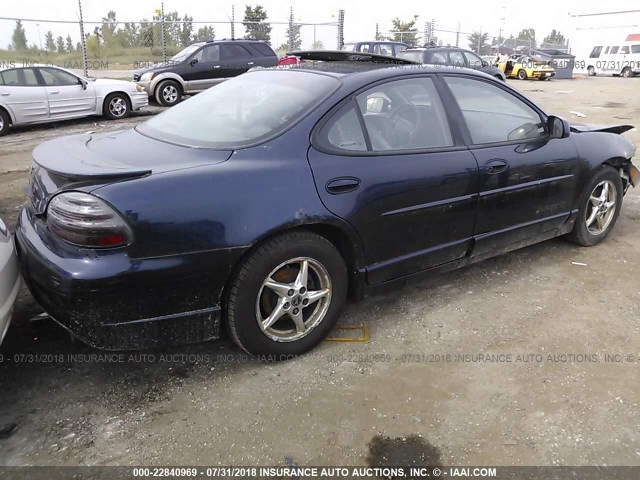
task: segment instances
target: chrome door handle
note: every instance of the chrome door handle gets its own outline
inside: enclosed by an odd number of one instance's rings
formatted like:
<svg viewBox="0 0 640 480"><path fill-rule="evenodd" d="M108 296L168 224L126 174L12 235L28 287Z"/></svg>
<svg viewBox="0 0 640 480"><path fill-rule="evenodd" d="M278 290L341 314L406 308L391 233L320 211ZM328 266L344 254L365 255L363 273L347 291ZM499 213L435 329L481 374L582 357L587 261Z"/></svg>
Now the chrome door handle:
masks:
<svg viewBox="0 0 640 480"><path fill-rule="evenodd" d="M255 62L248 62L247 65L254 65Z"/></svg>
<svg viewBox="0 0 640 480"><path fill-rule="evenodd" d="M59 91L51 91L48 93L53 94L58 94L61 92Z"/></svg>
<svg viewBox="0 0 640 480"><path fill-rule="evenodd" d="M1 92L0 95L3 96L8 96L11 94L8 92Z"/></svg>

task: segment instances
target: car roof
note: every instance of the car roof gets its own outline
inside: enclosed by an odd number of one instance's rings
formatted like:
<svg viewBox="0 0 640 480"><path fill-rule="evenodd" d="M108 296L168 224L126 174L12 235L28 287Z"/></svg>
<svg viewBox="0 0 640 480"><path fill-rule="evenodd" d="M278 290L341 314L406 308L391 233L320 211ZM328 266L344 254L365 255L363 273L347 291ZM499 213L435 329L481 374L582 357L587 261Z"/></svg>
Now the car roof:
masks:
<svg viewBox="0 0 640 480"><path fill-rule="evenodd" d="M286 68L278 67L272 67L264 70L284 70L303 71L327 74L336 78L357 77L367 82L385 78L413 75L417 73L450 73L470 75L486 78L493 78L492 76L476 70L454 66L424 64L406 59L357 52L339 51L298 51L289 53L306 61L297 65L291 65Z"/></svg>
<svg viewBox="0 0 640 480"><path fill-rule="evenodd" d="M23 64L9 65L5 64L4 66L0 66L0 72L17 69L34 68L52 68L60 70L71 74L77 77L81 76L68 69L56 65L36 63L34 64Z"/></svg>
<svg viewBox="0 0 640 480"><path fill-rule="evenodd" d="M346 44L361 44L365 43L372 44L389 44L402 45L406 45L408 44L402 42L389 40L364 40L362 41L348 41L343 43Z"/></svg>

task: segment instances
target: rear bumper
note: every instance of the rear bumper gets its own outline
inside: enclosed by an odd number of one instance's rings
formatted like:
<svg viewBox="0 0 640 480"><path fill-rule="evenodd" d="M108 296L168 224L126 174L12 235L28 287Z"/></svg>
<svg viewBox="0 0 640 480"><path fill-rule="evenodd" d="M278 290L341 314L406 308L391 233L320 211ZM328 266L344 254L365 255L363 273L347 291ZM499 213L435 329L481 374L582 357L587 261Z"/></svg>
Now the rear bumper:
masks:
<svg viewBox="0 0 640 480"><path fill-rule="evenodd" d="M242 253L234 249L223 249L199 253L157 258L131 259L125 249L99 252L72 248L51 237L40 220L32 218L24 209L20 214L16 230L16 246L24 279L35 298L52 318L83 341L96 348L111 350L135 350L206 341L220 337L221 299L233 260Z"/></svg>

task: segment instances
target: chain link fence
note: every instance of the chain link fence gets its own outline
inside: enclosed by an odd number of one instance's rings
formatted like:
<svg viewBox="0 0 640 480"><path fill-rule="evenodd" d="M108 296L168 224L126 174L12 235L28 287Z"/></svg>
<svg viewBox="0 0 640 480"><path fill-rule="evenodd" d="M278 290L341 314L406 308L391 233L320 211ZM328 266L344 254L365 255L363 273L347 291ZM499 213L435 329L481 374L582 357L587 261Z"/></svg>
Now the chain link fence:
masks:
<svg viewBox="0 0 640 480"><path fill-rule="evenodd" d="M100 76L119 76L117 71L137 69L145 65L165 61L189 45L195 42L219 39L244 38L265 39L280 56L290 50L305 49L340 48L343 42L344 22L344 11L336 12L333 19L325 22L307 22L295 17L292 8L289 18L282 21L247 21L235 18L235 11L226 19L208 21L157 10L149 20L133 21L119 21L112 12L99 21L82 19L81 7L78 20L54 21L48 19L0 17L0 67L21 66L38 63L51 64ZM123 71L122 78L127 77L129 73Z"/></svg>

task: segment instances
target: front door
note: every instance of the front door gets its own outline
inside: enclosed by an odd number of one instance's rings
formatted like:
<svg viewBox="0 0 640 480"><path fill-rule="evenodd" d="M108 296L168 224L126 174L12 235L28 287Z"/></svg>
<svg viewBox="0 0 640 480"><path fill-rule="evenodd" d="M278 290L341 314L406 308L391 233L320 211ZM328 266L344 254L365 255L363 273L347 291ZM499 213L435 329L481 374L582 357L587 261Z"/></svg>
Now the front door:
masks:
<svg viewBox="0 0 640 480"><path fill-rule="evenodd" d="M44 67L40 67L39 71L43 79L48 100L51 119L59 118L60 119L90 115L96 112L96 97L95 90L92 84L84 85L79 78L68 72L54 68Z"/></svg>
<svg viewBox="0 0 640 480"><path fill-rule="evenodd" d="M490 80L455 75L444 78L460 110L462 123L466 124L469 146L478 163L480 171L480 191L478 213L474 235L476 239L473 255L483 255L527 240L559 227L570 217L576 199L577 180L581 167L575 147L569 138L552 139L546 130L545 117L530 104L502 85Z"/></svg>
<svg viewBox="0 0 640 480"><path fill-rule="evenodd" d="M478 168L475 158L458 140L451 130L432 77L425 76L387 82L370 88L345 102L320 129L309 152L309 159L319 195L328 210L352 224L360 234L364 245L369 283L376 284L460 259L470 249L477 206L477 184Z"/></svg>

